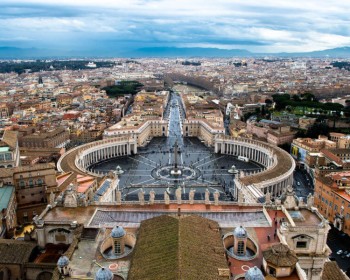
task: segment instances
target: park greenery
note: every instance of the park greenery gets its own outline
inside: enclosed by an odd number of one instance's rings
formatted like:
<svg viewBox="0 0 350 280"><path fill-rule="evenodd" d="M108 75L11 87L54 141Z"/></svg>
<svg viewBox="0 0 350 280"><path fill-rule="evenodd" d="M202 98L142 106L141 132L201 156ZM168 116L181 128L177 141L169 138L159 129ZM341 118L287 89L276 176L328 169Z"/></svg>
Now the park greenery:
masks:
<svg viewBox="0 0 350 280"><path fill-rule="evenodd" d="M15 72L21 74L27 72L55 71L56 70L75 70L92 69L86 65L92 61L82 60L54 60L50 61L42 60L37 60L35 61L22 61L18 62L12 61L6 61L0 62L0 73L6 73ZM100 68L103 67L107 68L115 66L115 62L105 61L95 61L96 68Z"/></svg>
<svg viewBox="0 0 350 280"><path fill-rule="evenodd" d="M343 105L336 103L328 103L330 102L324 103L318 102L316 98L313 94L309 93L298 95L280 94L276 94L272 95L273 100L275 103L275 110L279 111L284 110L291 111L298 108L300 114L304 114L307 112L311 112L321 114L327 114L330 112L334 112L338 114L344 109Z"/></svg>
<svg viewBox="0 0 350 280"><path fill-rule="evenodd" d="M187 66L189 65L194 66L200 66L201 64L201 62L189 61L185 60L187 61L184 61L180 64Z"/></svg>
<svg viewBox="0 0 350 280"><path fill-rule="evenodd" d="M340 69L345 69L350 71L350 62L342 61L335 61L330 64L334 67L336 67Z"/></svg>
<svg viewBox="0 0 350 280"><path fill-rule="evenodd" d="M102 89L106 91L107 95L110 97L114 97L121 96L125 94L129 94L134 95L138 92L139 92L141 88L143 85L137 81L121 81L115 85L102 88Z"/></svg>

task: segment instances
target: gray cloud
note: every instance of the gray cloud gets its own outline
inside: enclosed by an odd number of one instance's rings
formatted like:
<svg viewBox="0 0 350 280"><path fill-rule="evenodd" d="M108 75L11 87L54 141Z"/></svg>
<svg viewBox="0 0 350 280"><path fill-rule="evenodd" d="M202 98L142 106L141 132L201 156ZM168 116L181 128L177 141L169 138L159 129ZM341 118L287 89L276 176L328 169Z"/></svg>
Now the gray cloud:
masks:
<svg viewBox="0 0 350 280"><path fill-rule="evenodd" d="M163 46L198 46L230 48L245 48L256 51L305 51L350 45L350 20L347 13L350 9L350 2L333 0L324 0L321 5L320 0L287 0L283 1L271 0L218 0L214 1L192 0L171 1L167 0L131 0L127 1L117 0L53 0L49 2L44 0L2 0L0 4L0 44L6 45L49 46L79 47L84 48L101 45L113 47L141 47L145 45Z"/></svg>

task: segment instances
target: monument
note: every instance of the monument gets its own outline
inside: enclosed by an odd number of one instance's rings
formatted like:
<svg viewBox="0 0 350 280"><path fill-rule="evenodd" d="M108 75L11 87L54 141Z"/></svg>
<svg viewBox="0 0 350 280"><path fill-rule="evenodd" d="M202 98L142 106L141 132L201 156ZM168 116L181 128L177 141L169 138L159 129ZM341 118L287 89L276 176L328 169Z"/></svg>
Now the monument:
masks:
<svg viewBox="0 0 350 280"><path fill-rule="evenodd" d="M176 139L174 146L174 169L171 170L170 174L174 176L180 176L182 173L180 169L178 167L178 144Z"/></svg>

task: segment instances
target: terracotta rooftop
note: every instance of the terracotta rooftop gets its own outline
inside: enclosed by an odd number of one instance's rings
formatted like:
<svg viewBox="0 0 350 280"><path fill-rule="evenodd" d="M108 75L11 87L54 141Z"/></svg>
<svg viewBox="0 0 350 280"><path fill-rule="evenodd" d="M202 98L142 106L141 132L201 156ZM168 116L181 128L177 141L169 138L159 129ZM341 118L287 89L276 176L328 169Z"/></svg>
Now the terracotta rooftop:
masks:
<svg viewBox="0 0 350 280"><path fill-rule="evenodd" d="M11 150L15 149L18 141L18 132L16 131L5 130L5 131L1 140L0 141L0 146L8 145L9 146Z"/></svg>

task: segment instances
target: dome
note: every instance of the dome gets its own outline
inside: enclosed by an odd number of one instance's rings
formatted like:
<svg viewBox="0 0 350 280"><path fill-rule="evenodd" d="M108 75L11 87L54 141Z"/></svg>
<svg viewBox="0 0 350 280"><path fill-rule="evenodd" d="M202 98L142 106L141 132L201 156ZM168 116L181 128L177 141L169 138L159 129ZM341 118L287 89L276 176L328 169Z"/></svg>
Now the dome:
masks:
<svg viewBox="0 0 350 280"><path fill-rule="evenodd" d="M295 253L290 250L288 246L281 243L272 246L268 249L264 251L263 252L263 256L266 262L275 266L280 267L291 267L295 265L298 261L298 259Z"/></svg>
<svg viewBox="0 0 350 280"><path fill-rule="evenodd" d="M57 266L62 267L64 267L68 265L69 264L69 260L68 257L67 257L63 255L58 259Z"/></svg>
<svg viewBox="0 0 350 280"><path fill-rule="evenodd" d="M114 238L119 238L123 237L126 233L124 229L122 228L124 227L118 226L117 226L113 228L111 233L111 237Z"/></svg>
<svg viewBox="0 0 350 280"><path fill-rule="evenodd" d="M241 238L245 238L247 237L247 233L245 229L245 227L244 229L241 225L240 227L236 227L233 232L233 235L236 237Z"/></svg>
<svg viewBox="0 0 350 280"><path fill-rule="evenodd" d="M263 280L265 279L260 269L259 269L255 266L252 268L251 268L246 272L245 277L246 280Z"/></svg>
<svg viewBox="0 0 350 280"><path fill-rule="evenodd" d="M107 268L101 267L103 268L100 268L97 272L95 276L95 280L112 280L114 276L112 272Z"/></svg>

